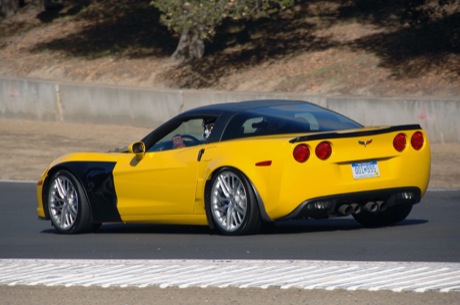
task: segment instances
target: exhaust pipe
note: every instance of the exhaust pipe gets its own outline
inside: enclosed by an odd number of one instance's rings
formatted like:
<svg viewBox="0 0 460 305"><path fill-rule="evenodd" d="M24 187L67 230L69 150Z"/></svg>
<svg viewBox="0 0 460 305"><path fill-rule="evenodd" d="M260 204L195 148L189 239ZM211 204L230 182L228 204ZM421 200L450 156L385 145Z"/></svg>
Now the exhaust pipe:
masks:
<svg viewBox="0 0 460 305"><path fill-rule="evenodd" d="M362 210L362 209L361 205L355 203L351 205L351 206L353 210L352 214L353 213L354 214L359 214Z"/></svg>
<svg viewBox="0 0 460 305"><path fill-rule="evenodd" d="M341 205L338 210L339 214L343 216L347 216L352 214L353 210L353 209L350 205L344 204L345 205Z"/></svg>
<svg viewBox="0 0 460 305"><path fill-rule="evenodd" d="M365 204L363 208L364 208L365 211L372 213L377 213L380 209L378 203L374 202L369 202Z"/></svg>

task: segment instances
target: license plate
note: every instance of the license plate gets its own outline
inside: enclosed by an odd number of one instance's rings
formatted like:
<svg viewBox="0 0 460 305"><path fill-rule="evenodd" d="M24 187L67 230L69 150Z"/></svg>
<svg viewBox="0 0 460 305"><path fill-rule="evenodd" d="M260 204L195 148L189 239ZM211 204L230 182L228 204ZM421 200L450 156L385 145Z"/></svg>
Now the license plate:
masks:
<svg viewBox="0 0 460 305"><path fill-rule="evenodd" d="M354 163L351 164L352 168L352 171L354 179L372 178L381 176L380 175L380 173L377 161L372 161L368 162Z"/></svg>

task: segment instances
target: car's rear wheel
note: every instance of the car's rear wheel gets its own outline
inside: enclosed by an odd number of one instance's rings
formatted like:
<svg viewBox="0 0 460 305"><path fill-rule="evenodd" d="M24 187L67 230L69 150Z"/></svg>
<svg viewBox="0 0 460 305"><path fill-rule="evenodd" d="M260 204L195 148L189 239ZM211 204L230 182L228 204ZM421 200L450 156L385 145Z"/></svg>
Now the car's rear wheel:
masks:
<svg viewBox="0 0 460 305"><path fill-rule="evenodd" d="M364 226L369 227L376 227L390 225L395 224L402 221L407 218L410 213L412 209L413 204L401 204L399 205L391 206L382 211L378 212L371 212L364 210L357 214L352 215L357 221Z"/></svg>
<svg viewBox="0 0 460 305"><path fill-rule="evenodd" d="M90 231L93 227L91 219L91 215L85 194L79 182L72 173L62 169L54 174L48 184L47 195L47 202L49 214L54 228L60 233L81 233Z"/></svg>
<svg viewBox="0 0 460 305"><path fill-rule="evenodd" d="M261 223L259 211L254 192L247 178L241 173L234 169L229 168L221 170L215 174L211 182L211 190L207 202L208 215L210 216L214 226L220 233L227 235L234 235L251 234L256 232L260 229Z"/></svg>

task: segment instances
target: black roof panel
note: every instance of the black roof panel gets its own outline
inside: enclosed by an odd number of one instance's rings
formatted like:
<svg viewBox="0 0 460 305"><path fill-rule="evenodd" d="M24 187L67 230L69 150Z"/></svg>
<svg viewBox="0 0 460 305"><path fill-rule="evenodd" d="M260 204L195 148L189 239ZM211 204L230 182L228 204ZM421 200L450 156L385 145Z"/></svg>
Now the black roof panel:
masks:
<svg viewBox="0 0 460 305"><path fill-rule="evenodd" d="M267 107L280 105L297 104L304 104L309 102L294 100L286 100L280 99L276 100L272 99L273 100L253 100L237 102L233 102L214 104L199 107L185 112L184 114L191 115L189 114L207 112L211 113L226 112L239 112L251 109L254 109L262 107Z"/></svg>

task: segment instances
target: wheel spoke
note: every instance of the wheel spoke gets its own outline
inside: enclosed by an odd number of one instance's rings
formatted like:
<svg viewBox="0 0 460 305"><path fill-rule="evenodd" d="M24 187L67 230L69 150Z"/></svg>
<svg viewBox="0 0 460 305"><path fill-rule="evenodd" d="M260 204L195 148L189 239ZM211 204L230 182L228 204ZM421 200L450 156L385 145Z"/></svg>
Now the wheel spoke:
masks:
<svg viewBox="0 0 460 305"><path fill-rule="evenodd" d="M66 197L66 191L64 185L63 187L63 182L61 178L57 178L55 181L56 189L60 198L63 199Z"/></svg>
<svg viewBox="0 0 460 305"><path fill-rule="evenodd" d="M67 201L69 209L69 212L76 217L78 210L78 195L77 195L75 190L73 189L72 188L72 192L69 197Z"/></svg>
<svg viewBox="0 0 460 305"><path fill-rule="evenodd" d="M60 215L59 219L60 217L60 223L61 227L63 227L67 226L67 206L66 208L65 204L61 211Z"/></svg>
<svg viewBox="0 0 460 305"><path fill-rule="evenodd" d="M231 190L226 180L222 175L218 177L219 185L220 183L220 188L224 195L228 198L231 196Z"/></svg>
<svg viewBox="0 0 460 305"><path fill-rule="evenodd" d="M236 200L234 206L235 206L235 210L240 214L245 214L246 210L246 205L244 201L242 200Z"/></svg>
<svg viewBox="0 0 460 305"><path fill-rule="evenodd" d="M238 227L242 224L242 220L243 220L241 215L234 207L232 210L232 226L237 227Z"/></svg>
<svg viewBox="0 0 460 305"><path fill-rule="evenodd" d="M232 207L229 207L227 212L226 219L226 226L228 230L231 230L232 226L232 221L234 210Z"/></svg>
<svg viewBox="0 0 460 305"><path fill-rule="evenodd" d="M233 180L232 186L233 192L234 194L238 194L243 187L241 181L240 179L239 181L239 179L235 177Z"/></svg>
<svg viewBox="0 0 460 305"><path fill-rule="evenodd" d="M68 212L66 214L67 218L66 216L66 224L69 225L73 224L74 220L75 222L75 218L74 216L71 212L71 209L68 209Z"/></svg>

